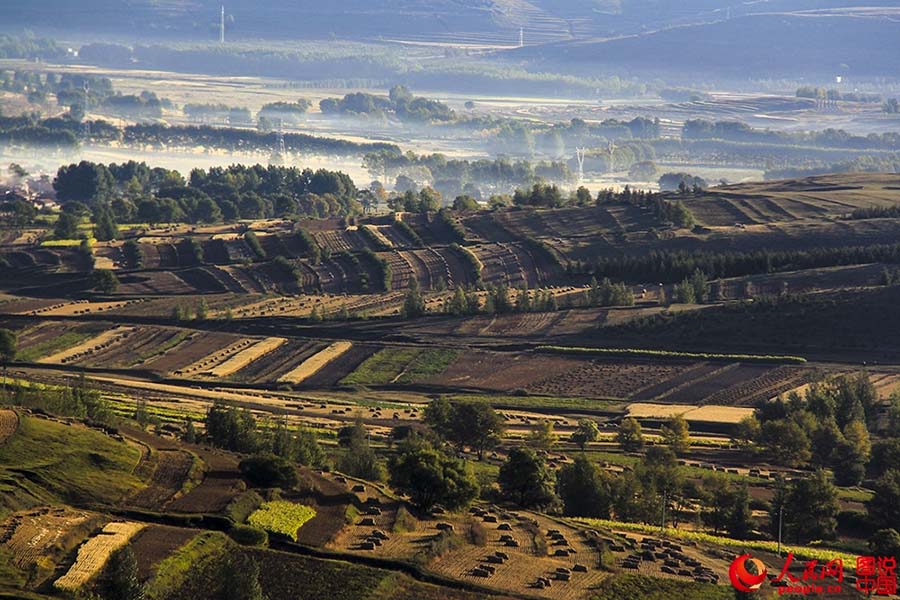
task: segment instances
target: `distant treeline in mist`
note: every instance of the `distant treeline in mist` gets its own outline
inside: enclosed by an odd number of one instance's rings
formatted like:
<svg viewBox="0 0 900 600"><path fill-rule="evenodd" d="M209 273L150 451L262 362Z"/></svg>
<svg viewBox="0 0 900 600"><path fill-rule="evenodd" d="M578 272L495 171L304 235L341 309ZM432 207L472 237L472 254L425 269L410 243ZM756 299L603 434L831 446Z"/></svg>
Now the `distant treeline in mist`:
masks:
<svg viewBox="0 0 900 600"><path fill-rule="evenodd" d="M276 133L255 130L205 126L173 126L151 123L138 124L119 127L102 120L89 121L87 125L69 116L40 119L31 114L14 117L0 116L0 152L7 147L20 147L39 146L58 151L73 150L79 146L79 141L97 144L119 142L129 145L159 148L188 148L203 147L234 151L266 151L274 149L276 141ZM287 151L334 155L359 155L375 151L401 152L396 145L384 143L361 143L296 133L285 133L284 138Z"/></svg>

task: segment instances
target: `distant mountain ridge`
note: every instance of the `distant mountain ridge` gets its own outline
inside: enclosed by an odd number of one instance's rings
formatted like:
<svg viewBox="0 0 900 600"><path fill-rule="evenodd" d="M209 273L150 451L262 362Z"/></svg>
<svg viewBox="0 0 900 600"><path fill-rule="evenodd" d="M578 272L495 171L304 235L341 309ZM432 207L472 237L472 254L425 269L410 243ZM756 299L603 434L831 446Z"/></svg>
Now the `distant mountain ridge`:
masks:
<svg viewBox="0 0 900 600"><path fill-rule="evenodd" d="M763 12L803 11L861 7L873 3L860 0L763 0L748 3L737 0L344 0L334 3L299 0L93 0L75 3L69 0L33 0L5 5L2 27L18 30L25 26L40 31L41 27L133 36L137 38L169 37L193 40L215 38L220 6L224 3L227 16L226 27L232 37L286 39L307 37L386 38L464 43L517 44L519 28L525 29L526 44L627 35L674 26L702 23Z"/></svg>

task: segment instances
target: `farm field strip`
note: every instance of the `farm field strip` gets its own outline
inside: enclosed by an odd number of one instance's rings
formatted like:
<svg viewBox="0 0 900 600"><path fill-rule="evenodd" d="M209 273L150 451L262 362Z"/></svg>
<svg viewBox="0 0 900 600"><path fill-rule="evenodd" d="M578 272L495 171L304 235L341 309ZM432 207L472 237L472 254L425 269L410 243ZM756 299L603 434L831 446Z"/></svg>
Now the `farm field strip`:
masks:
<svg viewBox="0 0 900 600"><path fill-rule="evenodd" d="M60 542L79 526L95 516L90 513L66 508L43 507L20 513L15 513L0 525L0 540L4 540L0 546L12 552L12 563L21 568L29 568L37 564L38 560L51 553Z"/></svg>
<svg viewBox="0 0 900 600"><path fill-rule="evenodd" d="M288 341L284 338L274 337L269 337L237 353L208 371L210 376L222 378L230 375L243 368L252 362L257 360L272 352Z"/></svg>
<svg viewBox="0 0 900 600"><path fill-rule="evenodd" d="M187 375L203 371L208 372L214 367L223 363L235 355L252 346L259 341L255 338L250 338L242 337L225 347L208 354L203 355L191 363L174 371L175 375Z"/></svg>
<svg viewBox="0 0 900 600"><path fill-rule="evenodd" d="M319 371L329 363L336 359L346 352L352 347L352 343L347 341L338 341L331 344L326 348L315 354L287 373L279 378L279 382L298 384L302 382Z"/></svg>
<svg viewBox="0 0 900 600"><path fill-rule="evenodd" d="M38 359L38 363L60 363L64 364L96 351L104 349L111 345L121 343L135 328L117 326L103 332L76 345L46 357Z"/></svg>
<svg viewBox="0 0 900 600"><path fill-rule="evenodd" d="M370 233L382 244L387 248L394 249L394 244L383 231L388 230L392 227L389 225L378 226L376 225L361 225L360 227L364 228Z"/></svg>
<svg viewBox="0 0 900 600"><path fill-rule="evenodd" d="M18 415L14 410L6 409L0 409L0 445L1 445L14 435L18 425Z"/></svg>
<svg viewBox="0 0 900 600"><path fill-rule="evenodd" d="M142 523L132 522L114 522L106 525L101 533L91 538L80 547L75 562L65 575L56 580L54 585L57 589L74 592L83 586L101 571L109 558L115 551L127 544L132 537L146 526Z"/></svg>
<svg viewBox="0 0 900 600"><path fill-rule="evenodd" d="M316 516L316 512L312 507L285 501L272 501L264 503L248 517L248 523L253 526L274 533L285 535L296 542L297 536L297 531L307 522Z"/></svg>
<svg viewBox="0 0 900 600"><path fill-rule="evenodd" d="M681 404L658 404L638 402L627 405L627 414L632 417L639 418L647 418L664 419L681 414L687 421L700 421L736 424L743 418L753 415L754 409L749 407L719 406L709 405L701 406Z"/></svg>

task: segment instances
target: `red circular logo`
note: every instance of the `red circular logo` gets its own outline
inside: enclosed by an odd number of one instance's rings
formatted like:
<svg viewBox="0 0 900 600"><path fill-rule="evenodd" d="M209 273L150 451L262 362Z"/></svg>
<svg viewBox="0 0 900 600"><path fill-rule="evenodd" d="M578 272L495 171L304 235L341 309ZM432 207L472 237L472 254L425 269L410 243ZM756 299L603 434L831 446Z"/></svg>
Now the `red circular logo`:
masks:
<svg viewBox="0 0 900 600"><path fill-rule="evenodd" d="M766 577L766 566L758 559L754 558L749 554L743 554L735 559L731 564L729 571L729 576L733 586L738 590L744 592L750 592L758 590ZM750 573L747 569L746 564L748 561L756 567L757 574Z"/></svg>

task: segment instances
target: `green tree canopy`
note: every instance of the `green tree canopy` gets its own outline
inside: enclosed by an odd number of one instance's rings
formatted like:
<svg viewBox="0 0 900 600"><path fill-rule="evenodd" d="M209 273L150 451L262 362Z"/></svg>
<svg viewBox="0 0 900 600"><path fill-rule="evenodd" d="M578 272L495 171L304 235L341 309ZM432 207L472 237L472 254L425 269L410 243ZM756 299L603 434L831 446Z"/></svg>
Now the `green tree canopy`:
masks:
<svg viewBox="0 0 900 600"><path fill-rule="evenodd" d="M503 496L523 508L535 508L546 507L555 501L553 472L547 467L545 461L528 448L515 448L510 451L507 459L501 467L498 477L498 483Z"/></svg>

